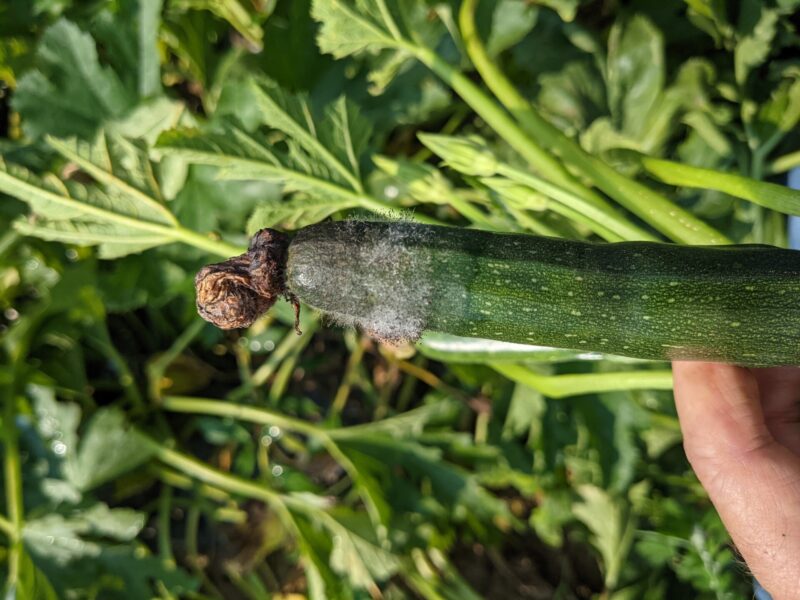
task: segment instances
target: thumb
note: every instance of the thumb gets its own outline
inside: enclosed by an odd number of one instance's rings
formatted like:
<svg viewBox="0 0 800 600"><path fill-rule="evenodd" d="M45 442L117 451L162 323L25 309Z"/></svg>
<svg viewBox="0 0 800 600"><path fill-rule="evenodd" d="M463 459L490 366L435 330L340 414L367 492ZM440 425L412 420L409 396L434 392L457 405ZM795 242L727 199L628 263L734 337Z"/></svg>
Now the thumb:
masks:
<svg viewBox="0 0 800 600"><path fill-rule="evenodd" d="M775 441L765 422L757 379L750 370L729 365L675 362L673 366L675 382L675 398L684 439L686 455L744 559L753 573L775 599L795 598L800 585L800 481L800 458Z"/></svg>

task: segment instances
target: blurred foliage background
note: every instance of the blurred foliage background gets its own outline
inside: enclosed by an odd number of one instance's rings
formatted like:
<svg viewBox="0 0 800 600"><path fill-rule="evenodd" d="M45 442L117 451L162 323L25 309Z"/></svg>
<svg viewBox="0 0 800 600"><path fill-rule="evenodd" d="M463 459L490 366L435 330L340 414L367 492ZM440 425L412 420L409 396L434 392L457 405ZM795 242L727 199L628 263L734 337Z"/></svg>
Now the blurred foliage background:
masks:
<svg viewBox="0 0 800 600"><path fill-rule="evenodd" d="M291 230L331 217L410 218L466 226L596 239L592 231L557 208L544 191L456 172L419 141L420 132L481 139L499 160L524 172L527 162L475 112L475 104L419 62L413 48L427 48L480 87L459 32L457 0L300 0L0 0L0 248L0 379L4 483L0 524L6 598L608 598L741 598L751 595L749 577L683 455L667 366L603 356L430 337L418 346L387 347L356 332L327 328L306 308L299 337L285 302L246 331L224 332L202 322L194 311L193 276L201 265L241 251L250 233L266 225ZM478 5L477 27L492 60L549 122L627 177L637 178L738 242L786 243L784 215L711 189L673 188L645 175L635 157L644 154L778 182L799 161L800 67L795 0L662 0L485 0ZM398 34L407 45L388 49L375 41ZM634 214L620 212L631 224L648 229Z"/></svg>

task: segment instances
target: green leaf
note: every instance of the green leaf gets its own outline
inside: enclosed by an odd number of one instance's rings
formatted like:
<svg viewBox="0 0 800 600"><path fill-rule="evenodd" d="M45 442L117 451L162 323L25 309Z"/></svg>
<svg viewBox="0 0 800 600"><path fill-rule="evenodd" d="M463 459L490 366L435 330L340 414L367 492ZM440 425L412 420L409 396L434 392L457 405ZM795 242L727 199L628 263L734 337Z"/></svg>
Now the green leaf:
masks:
<svg viewBox="0 0 800 600"><path fill-rule="evenodd" d="M569 61L559 70L542 74L537 102L543 113L554 119L563 128L571 132L582 131L597 118L605 114L607 101L604 91L605 86L601 75L593 63L585 59Z"/></svg>
<svg viewBox="0 0 800 600"><path fill-rule="evenodd" d="M328 76L333 68L333 57L322 55L316 43L317 24L312 18L310 12L311 0L294 0L290 2L276 2L273 16L264 24L264 48L259 66L264 73L288 89L299 90L309 90ZM302 61L302 68L297 68L298 61ZM291 23L291 27L286 27L286 22Z"/></svg>
<svg viewBox="0 0 800 600"><path fill-rule="evenodd" d="M756 180L740 175L695 167L670 161L641 156L640 161L648 172L667 184L712 190L717 190L785 214L800 215L800 192L785 186Z"/></svg>
<svg viewBox="0 0 800 600"><path fill-rule="evenodd" d="M366 50L375 50L389 48L396 45L384 19L375 3L365 0L350 2L346 0L313 0L311 12L313 18L322 24L316 41L323 52L331 54L336 58L342 58Z"/></svg>
<svg viewBox="0 0 800 600"><path fill-rule="evenodd" d="M253 47L257 51L262 50L263 31L259 22L262 18L257 18L254 8L248 8L239 0L180 0L174 4L183 9L191 8L210 11L233 26ZM270 6L269 2L261 6Z"/></svg>
<svg viewBox="0 0 800 600"><path fill-rule="evenodd" d="M84 245L100 245L101 256L110 257L135 252L171 241L166 227L160 223L138 219L140 209L146 214L152 214L150 207L143 207L128 197L112 197L96 188L88 188L74 182L60 182L51 175L40 179L21 167L0 163L0 190L29 204L34 212L29 218L17 220L14 225L21 233L51 240Z"/></svg>
<svg viewBox="0 0 800 600"><path fill-rule="evenodd" d="M683 559L676 570L680 578L691 581L697 588L704 589L714 592L717 598L723 600L732 600L738 596L733 583L733 569L738 567L736 559L728 545L725 534L718 529L715 533L698 524L693 530L690 539L693 552Z"/></svg>
<svg viewBox="0 0 800 600"><path fill-rule="evenodd" d="M153 96L161 92L161 66L157 49L159 26L163 0L138 0L138 28L139 66L138 89L140 97L148 97Z"/></svg>
<svg viewBox="0 0 800 600"><path fill-rule="evenodd" d="M124 141L131 146L136 145L141 147L145 142L148 150L154 143L161 132L177 125L192 126L196 123L193 116L188 110L184 103L161 96L143 100L137 106L122 117L107 125L105 129L108 135Z"/></svg>
<svg viewBox="0 0 800 600"><path fill-rule="evenodd" d="M219 177L228 179L259 179L283 184L285 192L303 191L342 200L351 200L355 197L350 190L331 183L326 178L327 172L311 159L297 147L290 153L282 153L267 146L266 142L256 138L237 127L228 124L224 133L203 133L197 130L182 129L162 133L157 146L167 155L171 154L183 157L192 162L220 167Z"/></svg>
<svg viewBox="0 0 800 600"><path fill-rule="evenodd" d="M665 76L663 35L645 16L637 15L629 19L621 19L616 21L609 35L606 73L609 108L617 130L636 134L641 131L650 112L658 101L664 85Z"/></svg>
<svg viewBox="0 0 800 600"><path fill-rule="evenodd" d="M632 393L619 392L603 394L598 397L576 399L574 405L589 444L594 449L602 475L603 486L609 493L622 493L630 486L635 476L640 456L638 441L640 431L645 430L648 422L632 397Z"/></svg>
<svg viewBox="0 0 800 600"><path fill-rule="evenodd" d="M758 149L762 153L768 153L782 140L785 135L794 130L800 119L800 78L795 73L793 78L783 80L771 93L770 98L759 106L754 121L754 136L761 147Z"/></svg>
<svg viewBox="0 0 800 600"><path fill-rule="evenodd" d="M150 555L146 547L130 543L125 545L104 546L99 557L92 561L82 561L84 568L102 569L106 578L112 578L113 588L106 590L102 597L117 600L125 600L129 598L148 598L157 597L160 592L155 591L156 586L178 598L184 597L199 587L199 581L182 569L178 568L173 564L158 557ZM81 585L78 589L87 587L88 582ZM80 564L74 568L80 569Z"/></svg>
<svg viewBox="0 0 800 600"><path fill-rule="evenodd" d="M109 312L116 313L131 311L143 306L159 307L169 300L186 292L189 277L186 270L164 255L158 255L158 260L141 260L135 256L128 256L116 259L105 269L98 273L98 291L102 299L103 304Z"/></svg>
<svg viewBox="0 0 800 600"><path fill-rule="evenodd" d="M319 127L319 137L323 146L329 148L338 163L353 175L351 182L355 185L355 189L360 190L361 166L372 135L372 123L363 116L363 110L343 96L326 106Z"/></svg>
<svg viewBox="0 0 800 600"><path fill-rule="evenodd" d="M377 459L388 465L401 466L414 476L429 479L436 498L441 502L460 507L479 520L498 518L508 519L510 515L505 504L482 487L474 474L442 461L439 451L409 440L399 440L373 435L360 435L338 440L343 451L354 450Z"/></svg>
<svg viewBox="0 0 800 600"><path fill-rule="evenodd" d="M45 239L84 245L98 245L102 259L117 257L180 240L212 252L230 256L236 249L224 244L215 242L181 227L172 213L163 204L161 187L146 149L140 144L110 133L100 132L92 143L48 138L48 142L66 158L92 176L102 186L81 184L72 179L61 181L50 173L40 178L21 167L0 162L0 191L16 197L29 205L33 213L16 221L15 228L20 232Z"/></svg>
<svg viewBox="0 0 800 600"><path fill-rule="evenodd" d="M135 97L124 85L116 73L109 68L100 65L94 41L90 35L83 32L72 22L61 19L44 33L37 53L39 70L30 71L20 78L14 97L14 106L22 116L24 130L28 136L35 138L48 134L59 136L79 135L85 137L90 136L99 124L108 119L120 117L134 105Z"/></svg>
<svg viewBox="0 0 800 600"><path fill-rule="evenodd" d="M169 225L176 225L177 221L174 216L162 203L155 199L161 197L161 191L146 149L139 144L116 135L101 131L91 143L81 141L77 139L63 140L51 137L47 137L48 144L65 158L73 162L105 187L107 193L115 199L114 209L142 220Z"/></svg>
<svg viewBox="0 0 800 600"><path fill-rule="evenodd" d="M89 421L82 434L78 437L78 428L80 421L80 409L76 404L56 401L52 390L40 386L30 385L27 392L32 398L37 420L37 429L43 441L47 444L52 456L59 462L64 479L60 490L54 490L50 483L50 491L58 491L66 499L78 499L80 495L136 467L148 459L150 454L132 430L127 427L123 413L115 408L106 408L98 410ZM92 517L98 527L104 527L103 520L106 516L101 507L96 507ZM104 528L102 535L110 535ZM115 513L116 518L124 513Z"/></svg>
<svg viewBox="0 0 800 600"><path fill-rule="evenodd" d="M182 156L168 155L163 160L177 161L187 165L188 173L185 183L171 204L182 225L196 231L228 231L244 240L245 226L248 218L256 207L278 200L282 193L281 185L268 181L219 179L217 168L201 165L189 165Z"/></svg>
<svg viewBox="0 0 800 600"><path fill-rule="evenodd" d="M279 224L294 227L310 224L340 210L357 206L374 210L385 210L381 202L362 193L359 166L370 132L369 125L346 100L340 99L328 105L320 119L315 119L310 105L304 97L289 95L272 84L251 85L251 94L259 103L258 119L287 135L286 144L272 144L230 123L222 123L219 131L204 133L196 130L178 129L161 135L157 144L163 155L181 157L192 162L219 167L218 177L223 179L258 180L281 184L285 193L303 192L288 202L271 202L256 211L248 227L252 230L269 225Z"/></svg>
<svg viewBox="0 0 800 600"><path fill-rule="evenodd" d="M535 6L524 0L500 0L494 3L489 3L485 6L492 5L491 30L488 35L486 45L487 51L492 57L496 56L508 48L516 44L528 34L537 22L538 12Z"/></svg>
<svg viewBox="0 0 800 600"><path fill-rule="evenodd" d="M310 519L313 526L309 529L304 528L307 534L314 535L313 530L323 528L331 544L328 561L330 568L341 577L346 577L352 587L358 589L375 589L378 582L385 581L397 572L401 561L387 549L381 547L370 531L370 524L363 514L340 510L333 514L321 509L313 498L294 495L289 505L294 513L298 513Z"/></svg>
<svg viewBox="0 0 800 600"><path fill-rule="evenodd" d="M22 552L21 563L19 571L19 579L16 588L6 589L5 598L9 599L26 600L57 600L59 598L45 574L34 564L27 552Z"/></svg>
<svg viewBox="0 0 800 600"><path fill-rule="evenodd" d="M373 0L312 0L312 17L321 24L317 40L321 51L339 58L355 55L362 59L370 70L367 78L372 83L370 93L382 96L380 104L402 102L400 115L407 121L413 111L419 120L425 111L440 107L447 97L440 84L416 76L422 72L417 66L415 75L410 75L407 80L399 81L416 67L412 62L412 52L421 47L436 48L446 33L454 34L455 25L451 7L444 3L431 3L415 0L392 0L377 2ZM411 91L405 86L413 86Z"/></svg>
<svg viewBox="0 0 800 600"><path fill-rule="evenodd" d="M51 514L27 521L23 529L23 539L26 545L37 558L47 558L62 566L80 557L97 557L102 551L101 537L126 542L133 540L144 525L144 515L129 509L110 509L104 504L98 503L83 511L76 511L69 515Z"/></svg>
<svg viewBox="0 0 800 600"><path fill-rule="evenodd" d="M77 431L80 424L81 411L77 404L57 401L52 388L34 384L30 384L26 389L27 393L31 398L36 416L36 424L38 432L42 440L50 444L50 449L57 455L64 458L73 456L77 448Z"/></svg>
<svg viewBox="0 0 800 600"><path fill-rule="evenodd" d="M540 434L541 426L541 419L545 410L545 401L543 396L535 390L520 384L514 387L514 391L503 424L502 434L504 439L509 439L522 436L536 438Z"/></svg>
<svg viewBox="0 0 800 600"><path fill-rule="evenodd" d="M758 0L747 0L741 3L740 26L739 28L742 34L737 43L734 52L734 69L736 81L740 85L744 85L751 71L762 64L769 55L776 32L779 15L777 10L767 8Z"/></svg>
<svg viewBox="0 0 800 600"><path fill-rule="evenodd" d="M586 2L586 0L533 0L534 4L539 4L550 8L556 11L561 19L566 22L570 22L574 20L578 9L581 4Z"/></svg>
<svg viewBox="0 0 800 600"><path fill-rule="evenodd" d="M385 581L397 571L399 562L397 558L381 548L374 542L344 526L334 518L324 520L324 525L332 536L333 546L329 559L331 568L341 575L347 577L352 585L358 588L367 589L374 588L376 581Z"/></svg>
<svg viewBox="0 0 800 600"><path fill-rule="evenodd" d="M602 489L591 485L583 485L577 488L583 500L574 506L573 511L575 516L586 525L593 535L593 545L599 550L605 569L604 577L606 586L611 589L616 588L621 571L631 549L635 530L635 520L629 516L625 502L612 497Z"/></svg>
<svg viewBox="0 0 800 600"><path fill-rule="evenodd" d="M448 204L455 192L451 183L439 170L428 164L402 159L394 159L376 154L372 159L375 164L397 188L392 195L398 198L408 197L420 203L443 204Z"/></svg>
<svg viewBox="0 0 800 600"><path fill-rule="evenodd" d="M64 474L78 489L86 491L113 479L147 461L152 453L140 440L135 431L127 425L124 414L116 408L100 409L88 423L76 453L64 464Z"/></svg>
<svg viewBox="0 0 800 600"><path fill-rule="evenodd" d="M289 94L272 82L265 81L260 83L251 82L262 122L283 132L306 152L310 158L326 165L329 170L329 179L346 184L356 190L361 189L359 163L371 133L370 124L359 113L355 106L342 97L326 107L324 118L317 123L311 106L306 96Z"/></svg>
<svg viewBox="0 0 800 600"><path fill-rule="evenodd" d="M321 221L336 212L358 206L358 202L353 200L339 199L329 199L301 196L285 201L276 200L262 203L257 207L248 221L246 229L250 235L263 228L270 227L277 227L281 229L295 230Z"/></svg>

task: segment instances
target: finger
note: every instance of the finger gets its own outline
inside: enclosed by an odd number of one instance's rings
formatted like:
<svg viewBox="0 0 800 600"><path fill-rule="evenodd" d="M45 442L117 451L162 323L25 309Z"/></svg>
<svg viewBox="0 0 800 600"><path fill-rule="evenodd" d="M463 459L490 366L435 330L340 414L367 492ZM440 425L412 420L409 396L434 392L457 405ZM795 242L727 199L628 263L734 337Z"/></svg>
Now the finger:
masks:
<svg viewBox="0 0 800 600"><path fill-rule="evenodd" d="M737 547L753 572L775 599L792 598L800 583L796 558L800 553L800 459L786 448L777 443L766 426L760 404L758 383L755 375L747 369L732 366L695 363L674 363L676 404L684 436L684 445L692 466L719 513Z"/></svg>
<svg viewBox="0 0 800 600"><path fill-rule="evenodd" d="M796 454L800 455L800 368L794 367L778 367L752 370L758 383L766 425L777 442L787 447Z"/></svg>
<svg viewBox="0 0 800 600"><path fill-rule="evenodd" d="M751 372L743 368L711 363L689 362L674 362L673 367L676 402L687 452L695 457L720 458L721 454L736 455L762 445L772 437L766 426L758 395L758 385Z"/></svg>

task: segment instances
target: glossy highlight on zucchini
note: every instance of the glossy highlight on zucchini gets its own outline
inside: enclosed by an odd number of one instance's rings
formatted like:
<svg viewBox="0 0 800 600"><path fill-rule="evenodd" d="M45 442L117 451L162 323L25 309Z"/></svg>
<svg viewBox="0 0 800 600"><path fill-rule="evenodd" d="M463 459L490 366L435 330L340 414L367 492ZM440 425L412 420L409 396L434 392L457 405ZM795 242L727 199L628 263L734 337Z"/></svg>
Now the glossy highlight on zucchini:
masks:
<svg viewBox="0 0 800 600"><path fill-rule="evenodd" d="M343 221L323 223L300 230L288 244L285 269L273 295L290 294L342 325L355 326L383 340L417 340L425 331L658 360L707 360L755 366L800 364L800 252L760 245L685 246L648 242L599 243L402 222Z"/></svg>

